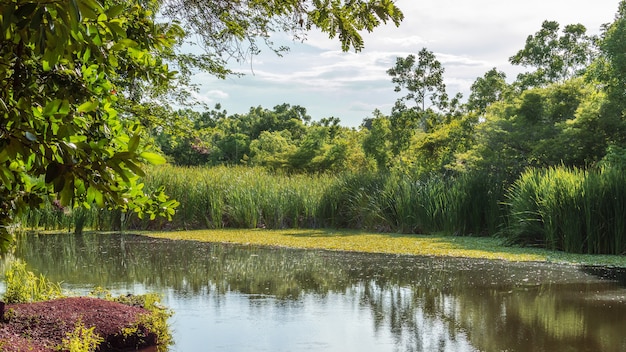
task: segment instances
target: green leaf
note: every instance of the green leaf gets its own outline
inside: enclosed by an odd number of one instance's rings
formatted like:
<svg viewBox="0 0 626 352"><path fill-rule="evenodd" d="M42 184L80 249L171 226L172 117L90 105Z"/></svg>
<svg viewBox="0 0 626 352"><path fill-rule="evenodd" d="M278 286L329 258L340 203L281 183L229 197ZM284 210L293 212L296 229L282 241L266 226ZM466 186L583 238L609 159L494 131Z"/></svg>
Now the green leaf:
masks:
<svg viewBox="0 0 626 352"><path fill-rule="evenodd" d="M88 101L82 104L77 108L77 112L79 113L83 113L95 111L98 107L99 105L97 101Z"/></svg>
<svg viewBox="0 0 626 352"><path fill-rule="evenodd" d="M125 160L124 162L128 168L132 171L137 175L141 177L145 177L145 174L143 170L137 165L133 162L129 160Z"/></svg>
<svg viewBox="0 0 626 352"><path fill-rule="evenodd" d="M87 201L91 203L95 202L96 205L100 208L104 208L105 205L103 195L101 191L95 187L93 186L89 186L87 190Z"/></svg>
<svg viewBox="0 0 626 352"><path fill-rule="evenodd" d="M93 19L97 18L99 13L103 10L101 5L97 1L93 0L78 0L78 6L80 10L82 16L88 19Z"/></svg>
<svg viewBox="0 0 626 352"><path fill-rule="evenodd" d="M15 180L13 173L7 168L3 166L0 165L0 179L2 179L3 184L6 189L11 190L13 189L13 184Z"/></svg>
<svg viewBox="0 0 626 352"><path fill-rule="evenodd" d="M18 19L25 18L32 18L33 14L33 13L37 7L37 2L28 2L18 7L19 8L15 11L15 15Z"/></svg>
<svg viewBox="0 0 626 352"><path fill-rule="evenodd" d="M72 25L77 25L80 20L80 12L77 0L70 0L70 9L69 13L71 17L70 17L72 21Z"/></svg>
<svg viewBox="0 0 626 352"><path fill-rule="evenodd" d="M128 6L124 3L117 5L112 7L106 11L107 16L110 18L114 18L121 14L127 7Z"/></svg>
<svg viewBox="0 0 626 352"><path fill-rule="evenodd" d="M56 162L51 162L46 169L45 180L46 183L50 183L61 175L62 169L62 165Z"/></svg>
<svg viewBox="0 0 626 352"><path fill-rule="evenodd" d="M125 38L127 34L126 35L126 30L122 28L122 26L116 21L111 21L107 23L107 25L110 31L119 38Z"/></svg>
<svg viewBox="0 0 626 352"><path fill-rule="evenodd" d="M164 164L167 160L162 156L156 153L148 152L141 152L140 157L144 159L151 164L157 165Z"/></svg>
<svg viewBox="0 0 626 352"><path fill-rule="evenodd" d="M65 181L64 186L63 188L59 194L60 199L59 199L62 206L69 206L74 196L74 182L73 178L67 178Z"/></svg>
<svg viewBox="0 0 626 352"><path fill-rule="evenodd" d="M139 134L134 134L132 138L130 140L128 144L128 150L131 152L135 152L139 146L140 138Z"/></svg>

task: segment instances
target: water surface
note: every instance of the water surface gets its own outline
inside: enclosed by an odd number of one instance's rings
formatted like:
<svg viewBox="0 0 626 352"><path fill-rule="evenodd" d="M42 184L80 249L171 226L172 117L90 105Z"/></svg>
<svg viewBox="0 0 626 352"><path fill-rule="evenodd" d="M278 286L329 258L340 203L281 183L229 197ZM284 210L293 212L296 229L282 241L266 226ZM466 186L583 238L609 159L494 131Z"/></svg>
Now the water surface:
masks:
<svg viewBox="0 0 626 352"><path fill-rule="evenodd" d="M626 351L626 292L623 273L590 268L534 263L509 263L497 261L363 254L170 241L129 235L33 235L21 240L14 255L28 262L31 270L41 273L76 293L86 293L96 287L104 287L118 294L156 292L162 295L164 304L175 311L171 322L176 342L171 351L537 351Z"/></svg>

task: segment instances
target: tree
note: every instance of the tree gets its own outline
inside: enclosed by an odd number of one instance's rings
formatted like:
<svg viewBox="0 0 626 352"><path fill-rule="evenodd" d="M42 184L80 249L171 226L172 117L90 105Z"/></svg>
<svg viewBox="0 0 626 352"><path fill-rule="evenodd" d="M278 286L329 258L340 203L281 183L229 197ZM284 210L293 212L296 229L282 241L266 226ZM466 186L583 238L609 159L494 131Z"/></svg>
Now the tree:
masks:
<svg viewBox="0 0 626 352"><path fill-rule="evenodd" d="M273 31L308 30L316 26L333 37L338 36L344 49L360 50L363 45L359 30L370 30L388 20L398 25L403 15L391 0L303 2L299 0L249 1L138 0L134 1L106 0L102 3L97 0L48 1L8 0L0 3L0 103L0 181L0 238L8 240L14 214L54 197L61 206L111 206L156 216L171 215L176 204L159 191L152 195L145 194L138 178L143 175L142 164L147 162L158 163L165 161L152 146L143 126L153 116L141 106L146 89L167 92L196 66L222 77L229 72L225 67L226 59L233 53L256 52L254 43L258 37L267 41ZM196 56L174 52L186 35L200 35L207 54ZM157 12L181 22L157 23ZM171 59L182 74L178 75L168 67L166 59ZM246 40L251 44L249 52L240 44Z"/></svg>
<svg viewBox="0 0 626 352"><path fill-rule="evenodd" d="M527 37L525 47L509 58L510 64L534 67L535 72L519 74L518 80L523 87L540 87L549 83L560 82L579 75L591 62L595 56L594 49L594 38L586 35L586 28L581 24L569 24L563 30L563 34L559 36L560 25L554 21L544 21L540 30L536 33Z"/></svg>
<svg viewBox="0 0 626 352"><path fill-rule="evenodd" d="M501 99L508 86L505 80L506 76L504 72L499 71L495 68L492 68L481 77L477 78L470 88L471 92L467 102L467 106L470 111L475 111L480 114L484 114L488 106Z"/></svg>
<svg viewBox="0 0 626 352"><path fill-rule="evenodd" d="M562 165L569 166L584 167L598 160L597 146L602 150L606 149L605 135L599 132L597 125L600 121L597 108L604 97L592 93L597 89L582 78L575 78L563 83L556 83L543 88L528 89L517 96L509 96L490 105L484 116L485 121L474 126L476 142L472 148L458 154L456 164L470 169L474 168L485 169L498 174L512 181L527 167L541 167Z"/></svg>
<svg viewBox="0 0 626 352"><path fill-rule="evenodd" d="M603 74L600 78L606 88L610 103L605 109L605 114L616 115L622 115L626 107L626 103L624 97L626 94L626 1L621 1L614 22L605 27L600 46L602 54Z"/></svg>
<svg viewBox="0 0 626 352"><path fill-rule="evenodd" d="M13 0L0 4L0 26L3 35L0 39L0 111L2 115L0 149L0 237L7 242L13 215L29 207L39 206L50 194L63 206L78 205L103 207L108 204L141 213L172 215L174 203L160 193L150 196L144 193L138 179L143 173L140 165L146 162L161 163L163 159L151 146L142 141L143 129L136 121L119 115L116 106L120 93L116 84L123 76L149 81L158 86L173 76L159 56L159 52L168 50L182 33L178 26L167 24L159 25L152 21L153 13L136 3L102 4L90 0L33 2Z"/></svg>
<svg viewBox="0 0 626 352"><path fill-rule="evenodd" d="M425 111L430 107L442 108L444 103L447 99L443 77L444 69L433 53L424 48L418 53L417 62L415 55L410 55L405 58L397 57L395 66L386 72L392 77L392 81L395 85L394 91L399 92L403 89L407 89L407 94L398 100L402 102L413 102L420 111ZM427 105L426 99L431 101L431 105Z"/></svg>
<svg viewBox="0 0 626 352"><path fill-rule="evenodd" d="M418 54L417 61L415 55L410 55L405 58L398 57L395 66L386 72L392 77L392 82L396 84L394 91L399 92L404 89L407 91L406 95L397 100L392 110L390 119L394 143L394 154L398 154L401 149L405 149L415 128L420 128L426 132L443 120L443 116L449 108L456 109L460 95L456 96L451 103L448 98L443 80L444 68L431 51L424 48Z"/></svg>
<svg viewBox="0 0 626 352"><path fill-rule="evenodd" d="M391 131L389 118L383 115L379 110L374 110L373 117L365 120L363 125L368 131L363 141L363 149L366 155L374 159L379 170L386 170L389 166L391 159L390 151L391 147L391 143L390 139L391 135Z"/></svg>
<svg viewBox="0 0 626 352"><path fill-rule="evenodd" d="M263 131L258 138L254 140L250 143L251 163L254 165L264 166L273 169L286 169L288 166L288 160L290 155L294 153L297 147L292 141L290 132L286 130L280 131Z"/></svg>

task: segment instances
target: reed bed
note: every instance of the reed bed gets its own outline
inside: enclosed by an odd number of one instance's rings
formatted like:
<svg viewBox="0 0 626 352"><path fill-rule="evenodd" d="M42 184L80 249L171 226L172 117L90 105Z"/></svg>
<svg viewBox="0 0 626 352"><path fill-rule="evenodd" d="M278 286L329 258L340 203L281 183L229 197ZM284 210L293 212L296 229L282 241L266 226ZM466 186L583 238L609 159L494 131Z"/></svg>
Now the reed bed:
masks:
<svg viewBox="0 0 626 352"><path fill-rule="evenodd" d="M412 234L441 232L459 235L503 235L509 243L535 246L576 253L626 254L626 184L621 169L609 168L593 171L560 167L527 170L509 187L502 181L486 172L460 174L453 177L434 176L419 178L390 173L357 173L301 175L276 174L260 168L238 167L191 168L167 166L150 167L143 181L147 190L165 187L165 192L181 203L172 221L142 219L113 210L61 209L50 204L41 209L34 209L22 217L21 222L24 226L49 230L65 229L79 233L84 228L100 230L156 230L246 228L284 229L289 228L340 228Z"/></svg>
<svg viewBox="0 0 626 352"><path fill-rule="evenodd" d="M626 183L620 170L607 168L596 171L555 167L547 169L529 169L512 186L508 195L509 221L504 233L510 242L527 245L537 245L550 249L576 253L611 254L626 254Z"/></svg>
<svg viewBox="0 0 626 352"><path fill-rule="evenodd" d="M273 174L259 168L236 167L186 168L167 166L150 169L145 180L146 187L152 190L164 185L167 193L173 198L178 200L181 204L169 227L189 229L194 228L265 228L316 227L317 205L328 186L334 182L334 177L329 175L295 175ZM145 221L140 227L149 228L151 223Z"/></svg>
<svg viewBox="0 0 626 352"><path fill-rule="evenodd" d="M215 167L211 168L160 166L149 168L143 181L147 190L163 187L170 197L179 201L180 205L171 222L160 219L152 221L112 210L57 209L52 206L35 210L22 219L28 227L81 231L85 227L99 230L146 229L293 228L311 228L328 227L372 230L382 232L413 233L428 233L444 231L461 235L486 235L494 232L501 220L499 205L502 190L488 175L476 174L460 175L454 178L432 177L417 179L404 175L384 173L358 173L303 175L275 174L260 168L238 167Z"/></svg>

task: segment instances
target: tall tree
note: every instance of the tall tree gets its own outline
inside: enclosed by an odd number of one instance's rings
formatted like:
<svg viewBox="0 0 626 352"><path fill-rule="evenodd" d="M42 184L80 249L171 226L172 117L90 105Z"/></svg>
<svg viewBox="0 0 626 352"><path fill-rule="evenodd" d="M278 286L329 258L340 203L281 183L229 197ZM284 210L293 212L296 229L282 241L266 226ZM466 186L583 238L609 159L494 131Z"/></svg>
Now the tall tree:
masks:
<svg viewBox="0 0 626 352"><path fill-rule="evenodd" d="M604 74L600 79L604 82L608 92L611 105L609 114L620 118L626 108L626 103L624 97L626 94L626 1L621 1L614 22L605 27L600 46L604 61Z"/></svg>
<svg viewBox="0 0 626 352"><path fill-rule="evenodd" d="M391 131L389 118L383 115L378 109L373 112L373 117L364 120L363 127L368 130L363 142L363 149L366 155L374 159L379 170L385 170L389 167L391 159L390 151L391 147Z"/></svg>
<svg viewBox="0 0 626 352"><path fill-rule="evenodd" d="M397 100L392 110L390 121L392 148L393 156L398 156L402 150L407 149L413 135L418 128L424 131L432 130L443 118L443 114L447 108L455 105L449 103L443 78L444 68L432 52L424 48L416 55L409 55L405 58L397 57L395 66L387 71L395 85L394 91L399 92L406 90L406 94Z"/></svg>
<svg viewBox="0 0 626 352"><path fill-rule="evenodd" d="M544 21L540 30L533 35L529 35L526 40L525 47L508 59L512 64L535 68L534 72L519 74L518 81L525 87L540 87L549 83L560 82L578 75L589 65L595 56L595 48L594 44L595 38L587 35L585 26L581 24L574 24L566 25L561 35L559 34L560 26L557 21Z"/></svg>
<svg viewBox="0 0 626 352"><path fill-rule="evenodd" d="M442 108L447 100L446 88L443 80L444 68L436 58L433 52L424 48L418 53L417 62L415 55L409 55L405 58L397 57L395 66L386 72L392 77L392 82L396 85L394 89L397 92L401 92L404 88L407 92L406 95L398 100L401 102L412 102L421 111L426 111L426 109L431 107ZM427 99L431 101L429 105Z"/></svg>
<svg viewBox="0 0 626 352"><path fill-rule="evenodd" d="M91 0L33 2L14 0L0 4L0 115L0 135L0 239L10 239L8 230L14 214L28 207L37 206L50 194L54 194L60 205L82 204L86 206L110 204L140 212L147 210L153 216L158 213L171 214L173 202L163 202L164 196L156 195L152 198L143 193L136 176L143 174L140 165L145 162L164 162L150 145L142 142L143 129L135 120L120 116L115 108L121 93L116 83L124 76L161 85L173 76L159 55L177 41L182 32L176 25L154 23L152 12L134 2L104 5Z"/></svg>

